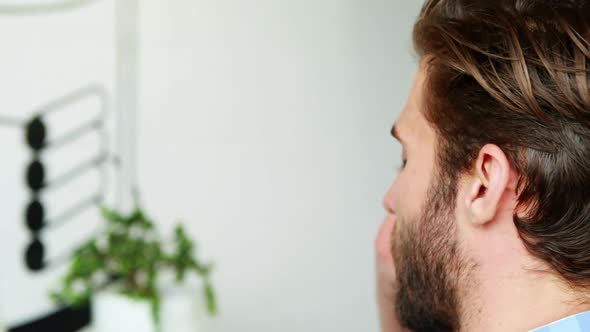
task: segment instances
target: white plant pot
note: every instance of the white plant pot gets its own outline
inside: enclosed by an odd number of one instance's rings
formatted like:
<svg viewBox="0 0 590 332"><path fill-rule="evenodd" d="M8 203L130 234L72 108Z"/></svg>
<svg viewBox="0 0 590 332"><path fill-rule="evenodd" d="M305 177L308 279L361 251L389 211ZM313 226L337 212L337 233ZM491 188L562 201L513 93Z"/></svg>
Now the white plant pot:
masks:
<svg viewBox="0 0 590 332"><path fill-rule="evenodd" d="M161 289L162 303L161 301L160 312L162 332L201 332L200 323L203 318L204 308L203 304L202 291L198 288L185 285L176 285Z"/></svg>
<svg viewBox="0 0 590 332"><path fill-rule="evenodd" d="M93 332L125 332L129 331L146 332L156 332L156 327L153 320L151 305L148 301L136 300L127 297L110 291L103 291L94 295L92 299L92 320Z"/></svg>
<svg viewBox="0 0 590 332"><path fill-rule="evenodd" d="M92 298L92 332L200 332L199 321L202 316L203 308L200 301L198 288L184 286L167 287L161 291L160 316L160 330L157 329L153 320L151 302L140 300L135 300L111 291L101 291Z"/></svg>

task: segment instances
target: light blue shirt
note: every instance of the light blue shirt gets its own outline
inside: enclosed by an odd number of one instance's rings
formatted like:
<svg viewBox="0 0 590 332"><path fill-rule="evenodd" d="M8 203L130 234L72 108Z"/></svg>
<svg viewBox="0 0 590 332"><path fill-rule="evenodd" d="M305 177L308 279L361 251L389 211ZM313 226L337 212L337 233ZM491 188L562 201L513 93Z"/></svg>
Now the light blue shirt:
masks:
<svg viewBox="0 0 590 332"><path fill-rule="evenodd" d="M590 311L581 313L567 317L552 323L536 329L535 329L530 332L590 332Z"/></svg>

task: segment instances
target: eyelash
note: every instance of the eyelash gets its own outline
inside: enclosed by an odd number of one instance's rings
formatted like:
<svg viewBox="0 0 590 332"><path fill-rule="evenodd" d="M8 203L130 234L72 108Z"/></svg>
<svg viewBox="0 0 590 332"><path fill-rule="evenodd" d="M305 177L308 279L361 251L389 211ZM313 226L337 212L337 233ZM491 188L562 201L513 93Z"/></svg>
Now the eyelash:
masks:
<svg viewBox="0 0 590 332"><path fill-rule="evenodd" d="M406 167L407 163L407 159L402 159L402 164L403 165L399 166L398 171L400 172Z"/></svg>

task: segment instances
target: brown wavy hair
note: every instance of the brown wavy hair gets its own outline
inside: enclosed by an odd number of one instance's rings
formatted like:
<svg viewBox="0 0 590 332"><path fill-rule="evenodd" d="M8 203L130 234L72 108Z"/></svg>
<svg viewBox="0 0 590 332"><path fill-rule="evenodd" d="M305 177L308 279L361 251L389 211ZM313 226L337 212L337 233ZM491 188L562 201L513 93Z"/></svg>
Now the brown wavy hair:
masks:
<svg viewBox="0 0 590 332"><path fill-rule="evenodd" d="M488 143L496 144L503 150L520 177L518 183L519 209L526 212L514 216L514 222L529 252L547 262L572 286L590 287L590 1L580 0L428 0L415 24L413 37L416 52L427 65L426 99L423 114L438 132L437 162L443 173L452 179L455 187L457 178L470 170L481 148Z"/></svg>

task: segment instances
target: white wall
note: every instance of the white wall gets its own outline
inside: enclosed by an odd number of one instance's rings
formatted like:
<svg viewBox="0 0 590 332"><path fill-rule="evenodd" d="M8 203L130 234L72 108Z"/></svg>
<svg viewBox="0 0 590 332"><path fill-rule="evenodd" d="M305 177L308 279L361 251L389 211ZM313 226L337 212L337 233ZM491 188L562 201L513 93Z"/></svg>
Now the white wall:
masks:
<svg viewBox="0 0 590 332"><path fill-rule="evenodd" d="M220 296L221 316L205 322L205 331L377 331L377 316L374 301L373 238L382 217L381 197L394 176L400 153L387 132L403 106L416 64L411 55L410 31L422 1L358 0L178 0L174 1L143 1L141 11L139 119L139 176L144 202L154 217L166 226L180 218L186 221L201 247L201 254L218 263L214 279Z"/></svg>
<svg viewBox="0 0 590 332"><path fill-rule="evenodd" d="M102 85L110 98L114 92L115 57L114 46L114 17L113 1L98 1L75 11L59 10L48 14L17 15L4 7L10 5L17 6L25 4L54 3L56 1L16 1L2 0L0 4L0 38L1 42L0 83L1 98L0 109L0 150L2 154L0 165L0 265L0 325L5 324L11 326L49 312L55 305L48 297L49 289L57 289L59 280L67 265L53 264L51 268L38 273L31 273L24 265L24 251L31 241L31 236L24 223L24 210L32 198L25 186L25 169L32 159L31 151L26 147L22 127L5 126L4 119L29 120L40 107L89 84ZM60 259L100 227L101 221L94 209L90 209L59 226L46 228L41 237L46 247L47 259L50 263ZM73 144L43 153L41 159L47 167L47 175L49 182L73 167L99 154L100 150L98 135L89 135ZM99 189L97 172L89 172L60 189L43 191L41 197L46 206L48 218L56 217L82 200L93 194ZM84 101L56 112L46 118L49 123L49 141L84 123L98 113L97 98L91 97Z"/></svg>

